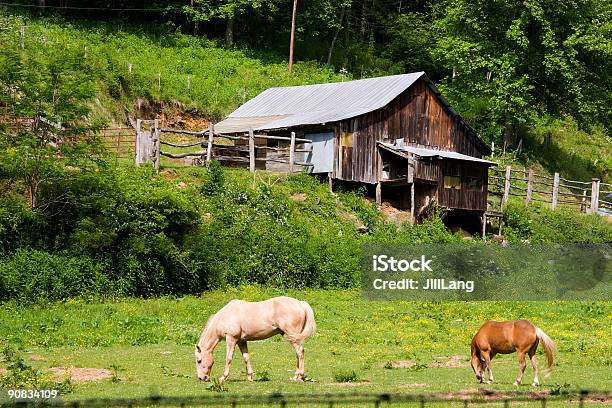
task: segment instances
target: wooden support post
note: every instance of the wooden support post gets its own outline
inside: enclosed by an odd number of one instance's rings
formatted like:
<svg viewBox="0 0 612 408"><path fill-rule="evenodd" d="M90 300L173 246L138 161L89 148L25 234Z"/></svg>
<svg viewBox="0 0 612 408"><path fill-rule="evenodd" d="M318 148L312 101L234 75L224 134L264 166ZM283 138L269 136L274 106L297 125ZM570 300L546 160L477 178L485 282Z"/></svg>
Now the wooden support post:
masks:
<svg viewBox="0 0 612 408"><path fill-rule="evenodd" d="M558 172L554 173L553 185L552 196L551 207L554 211L556 209L558 202L558 195L559 189L560 177Z"/></svg>
<svg viewBox="0 0 612 408"><path fill-rule="evenodd" d="M591 213L595 214L598 212L598 208L600 184L600 180L597 178L592 178L591 200Z"/></svg>
<svg viewBox="0 0 612 408"><path fill-rule="evenodd" d="M526 195L525 204L527 207L530 203L532 199L533 185L534 173L532 169L530 169L528 173L528 181Z"/></svg>
<svg viewBox="0 0 612 408"><path fill-rule="evenodd" d="M135 159L135 165L138 166L142 163L142 154L143 148L142 144L141 125L141 119L137 119L136 124L136 141L135 148L136 152Z"/></svg>
<svg viewBox="0 0 612 408"><path fill-rule="evenodd" d="M585 213L586 211L586 204L587 190L583 190L583 193L581 201L580 210L581 212Z"/></svg>
<svg viewBox="0 0 612 408"><path fill-rule="evenodd" d="M487 223L486 211L482 216L482 236L484 242L486 239L486 221Z"/></svg>
<svg viewBox="0 0 612 408"><path fill-rule="evenodd" d="M329 192L332 193L333 191L333 185L332 172L328 172L328 180Z"/></svg>
<svg viewBox="0 0 612 408"><path fill-rule="evenodd" d="M411 183L410 192L410 196L411 201L410 208L410 215L411 223L414 224L415 222L415 186L414 182Z"/></svg>
<svg viewBox="0 0 612 408"><path fill-rule="evenodd" d="M508 203L509 197L510 188L511 184L510 185L511 179L510 181L511 175L511 166L506 166L505 179L504 192L502 205L504 208L507 203Z"/></svg>
<svg viewBox="0 0 612 408"><path fill-rule="evenodd" d="M152 132L153 136L153 142L154 164L155 172L159 172L160 165L161 149L161 142L160 140L161 136L161 132L158 119L155 119L154 128Z"/></svg>
<svg viewBox="0 0 612 408"><path fill-rule="evenodd" d="M376 185L376 193L375 191L376 203L379 206L383 205L382 204L382 197L381 182L379 181Z"/></svg>
<svg viewBox="0 0 612 408"><path fill-rule="evenodd" d="M214 135L214 125L211 121L209 128L209 133L208 144L207 148L206 161L207 165L209 164L212 158L212 151Z"/></svg>
<svg viewBox="0 0 612 408"><path fill-rule="evenodd" d="M293 173L294 169L295 153L295 139L296 137L295 132L291 132L290 150L289 155L289 173Z"/></svg>
<svg viewBox="0 0 612 408"><path fill-rule="evenodd" d="M256 168L256 162L255 143L254 132L252 128L249 128L248 136L249 138L249 158L250 172L255 172Z"/></svg>
<svg viewBox="0 0 612 408"><path fill-rule="evenodd" d="M21 26L20 29L20 45L21 49L24 49L25 47L25 26Z"/></svg>

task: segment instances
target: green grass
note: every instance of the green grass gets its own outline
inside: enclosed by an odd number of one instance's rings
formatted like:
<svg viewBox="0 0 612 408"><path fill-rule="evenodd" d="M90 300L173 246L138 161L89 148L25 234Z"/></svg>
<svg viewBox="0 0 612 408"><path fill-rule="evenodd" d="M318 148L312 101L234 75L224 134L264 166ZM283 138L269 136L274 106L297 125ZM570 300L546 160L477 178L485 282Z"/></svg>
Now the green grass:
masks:
<svg viewBox="0 0 612 408"><path fill-rule="evenodd" d="M548 333L557 343L559 351L553 375L541 379L543 389L561 390L582 388L609 389L612 349L609 337L612 326L612 308L609 302L489 302L467 303L445 302L369 302L361 299L358 291L291 290L288 294L308 301L315 310L318 328L317 333L306 343L306 370L309 381L299 384L289 381L295 367L295 355L289 344L279 336L249 344L257 380L263 374L269 381L247 382L240 354L236 352L230 378L226 386L228 393L242 394L344 392L425 392L475 390L479 387L469 366L469 341L484 320L528 318ZM258 300L285 292L248 286L238 290L206 292L200 297L148 300L129 299L114 303L94 304L72 301L40 307L21 307L11 303L4 303L0 312L0 340L22 347L31 364L38 368L63 366L106 368L116 372L117 378L85 383L73 383L73 392L65 398L78 399L102 397L143 397L155 393L166 396L212 395L217 393L196 379L193 349L206 318L232 298ZM486 387L498 390L516 390L512 383L518 369L515 355L496 357L493 367L497 383ZM220 376L225 348L223 342L215 351L214 376ZM410 360L416 364L411 368L389 368L392 361ZM530 384L533 372L528 367L524 383ZM529 391L531 386L523 385L518 390ZM455 364L444 366L455 355Z"/></svg>
<svg viewBox="0 0 612 408"><path fill-rule="evenodd" d="M135 99L142 98L145 104L149 101L161 101L174 104L181 104L184 110L194 109L217 120L269 87L338 81L342 78L331 70L312 62L298 62L290 76L285 61L267 54L258 55L246 49L226 50L209 40L172 32L147 30L137 26L122 27L117 24L75 20L67 21L60 18L30 19L26 17L12 16L0 9L0 42L17 50L20 43L19 26L26 25L25 49L21 52L26 54L35 53L52 56L64 49L77 50L84 56L87 48L87 57L95 68L96 79L99 83L99 93L92 105L95 115L124 122L124 109L133 112ZM190 77L191 89L186 88ZM127 70L131 63L132 71Z"/></svg>

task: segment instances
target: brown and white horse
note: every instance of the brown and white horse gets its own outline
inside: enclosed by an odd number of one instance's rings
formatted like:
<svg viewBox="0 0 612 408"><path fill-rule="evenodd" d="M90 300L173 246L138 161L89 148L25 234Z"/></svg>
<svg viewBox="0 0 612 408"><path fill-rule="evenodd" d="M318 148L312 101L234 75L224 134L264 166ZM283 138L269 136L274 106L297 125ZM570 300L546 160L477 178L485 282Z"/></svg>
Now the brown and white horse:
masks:
<svg viewBox="0 0 612 408"><path fill-rule="evenodd" d="M525 354L529 355L534 372L533 386L539 386L537 359L535 355L539 342L542 342L547 359L547 368L549 372L553 364L555 349L555 344L542 330L526 320L517 320L513 321L487 321L479 330L474 337L471 344L471 365L478 380L483 384L486 369L489 371L489 379L487 383L493 383L493 374L491 368L491 361L496 354L509 354L517 351L520 370L514 385L520 385L526 367Z"/></svg>
<svg viewBox="0 0 612 408"><path fill-rule="evenodd" d="M297 367L293 381L304 381L304 341L313 334L316 328L313 310L307 302L301 301L288 297L276 297L260 302L249 302L238 300L232 300L216 313L209 318L195 349L196 367L198 378L208 382L213 364L213 350L221 340L226 340L226 360L223 375L218 379L221 384L228 378L235 345L240 348L246 367L248 381L253 381L253 371L247 345L247 341L262 340L278 334L285 335L294 348L297 355Z"/></svg>

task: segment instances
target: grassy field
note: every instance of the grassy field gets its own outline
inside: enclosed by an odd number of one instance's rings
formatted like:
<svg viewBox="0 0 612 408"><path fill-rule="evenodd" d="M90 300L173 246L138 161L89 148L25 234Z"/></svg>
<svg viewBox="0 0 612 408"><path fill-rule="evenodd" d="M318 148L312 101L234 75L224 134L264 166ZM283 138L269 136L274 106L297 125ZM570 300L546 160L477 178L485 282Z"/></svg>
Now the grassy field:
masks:
<svg viewBox="0 0 612 408"><path fill-rule="evenodd" d="M377 392L401 392L412 393L476 391L479 387L469 365L469 341L484 320L528 318L546 331L557 343L559 351L553 374L541 380L543 389L557 391L581 388L605 390L610 388L612 345L609 340L612 324L612 308L609 302L484 302L472 303L438 302L369 302L362 300L358 291L307 290L292 291L287 294L309 301L315 311L318 327L317 334L306 343L306 370L309 381L297 384L289 381L295 366L295 356L289 344L280 337L249 344L257 381L246 383L245 370L237 351L226 391L232 394ZM0 341L21 348L27 361L36 368L67 367L105 368L113 372L113 378L89 382L73 382L73 389L66 399L82 399L102 397L142 397L154 394L169 396L214 395L209 384L199 382L195 374L193 348L207 317L232 298L258 300L284 292L249 286L238 290L208 292L199 297L149 300L130 299L114 303L92 304L71 301L43 307L3 304L0 313ZM485 387L497 390L516 390L512 384L518 369L515 355L497 357L494 362L495 384ZM225 349L223 343L215 352L214 376L220 376ZM529 391L533 373L529 366L520 390Z"/></svg>

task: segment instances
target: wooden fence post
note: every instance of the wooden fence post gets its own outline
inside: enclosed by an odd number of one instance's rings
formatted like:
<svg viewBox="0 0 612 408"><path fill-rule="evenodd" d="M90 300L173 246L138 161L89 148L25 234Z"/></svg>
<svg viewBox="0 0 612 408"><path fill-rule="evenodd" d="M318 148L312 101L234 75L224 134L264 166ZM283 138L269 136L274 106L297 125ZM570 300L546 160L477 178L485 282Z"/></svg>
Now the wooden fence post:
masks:
<svg viewBox="0 0 612 408"><path fill-rule="evenodd" d="M249 128L248 136L249 138L249 158L250 172L255 172L256 170L256 161L255 144L254 133L253 128Z"/></svg>
<svg viewBox="0 0 612 408"><path fill-rule="evenodd" d="M333 185L332 172L328 172L328 182L329 192L332 193L333 193Z"/></svg>
<svg viewBox="0 0 612 408"><path fill-rule="evenodd" d="M531 168L528 172L528 181L526 194L525 205L528 206L532 200L533 184L534 173L532 169Z"/></svg>
<svg viewBox="0 0 612 408"><path fill-rule="evenodd" d="M20 45L21 49L24 49L25 47L25 26L21 26L20 29Z"/></svg>
<svg viewBox="0 0 612 408"><path fill-rule="evenodd" d="M295 132L291 132L290 150L289 153L289 173L293 173L294 164L295 156L295 139L296 137Z"/></svg>
<svg viewBox="0 0 612 408"><path fill-rule="evenodd" d="M143 148L142 144L141 125L141 119L137 119L136 124L136 141L135 148L136 152L135 159L135 165L138 166L142 163L142 152Z"/></svg>
<svg viewBox="0 0 612 408"><path fill-rule="evenodd" d="M599 200L600 180L597 178L592 178L591 200L591 213L595 214L598 210L599 205L598 204Z"/></svg>
<svg viewBox="0 0 612 408"><path fill-rule="evenodd" d="M583 190L583 193L581 201L580 210L582 212L586 212L586 204L587 190Z"/></svg>
<svg viewBox="0 0 612 408"><path fill-rule="evenodd" d="M511 175L511 166L507 166L506 168L505 177L504 193L503 200L503 206L504 206L508 203L509 197L510 188L511 184L510 185L511 179L510 181Z"/></svg>
<svg viewBox="0 0 612 408"><path fill-rule="evenodd" d="M160 166L161 146L161 130L159 124L159 120L155 119L154 125L153 136L154 161L154 167L157 173L159 171Z"/></svg>
<svg viewBox="0 0 612 408"><path fill-rule="evenodd" d="M376 185L375 198L376 196L376 204L379 206L383 205L382 204L382 193L381 182L379 181Z"/></svg>
<svg viewBox="0 0 612 408"><path fill-rule="evenodd" d="M212 151L214 135L214 125L211 121L209 128L209 135L208 142L206 159L206 163L209 164L212 158Z"/></svg>
<svg viewBox="0 0 612 408"><path fill-rule="evenodd" d="M558 172L555 172L554 175L553 184L552 197L551 206L553 210L555 210L557 206L558 202L559 182L560 182L559 177L560 177Z"/></svg>

